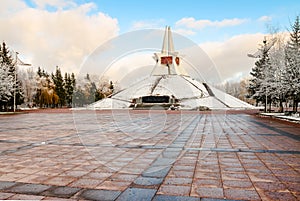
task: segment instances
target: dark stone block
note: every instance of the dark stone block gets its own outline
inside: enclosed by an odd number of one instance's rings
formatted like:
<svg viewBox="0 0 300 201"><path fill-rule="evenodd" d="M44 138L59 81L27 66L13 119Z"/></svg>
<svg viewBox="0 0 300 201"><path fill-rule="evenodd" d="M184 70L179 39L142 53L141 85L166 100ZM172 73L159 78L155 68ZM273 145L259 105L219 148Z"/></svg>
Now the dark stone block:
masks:
<svg viewBox="0 0 300 201"><path fill-rule="evenodd" d="M14 182L0 181L0 190L6 189L11 187L15 185L17 183Z"/></svg>
<svg viewBox="0 0 300 201"><path fill-rule="evenodd" d="M119 196L121 192L119 191L100 190L99 190L86 190L82 192L79 197L84 199L93 200L98 200L105 201L114 200Z"/></svg>
<svg viewBox="0 0 300 201"><path fill-rule="evenodd" d="M147 177L142 177L142 176L138 178L134 181L135 184L140 185L148 186L161 184L163 180L163 178L159 178Z"/></svg>
<svg viewBox="0 0 300 201"><path fill-rule="evenodd" d="M68 187L63 186L65 187L54 187L50 189L48 189L45 193L44 191L43 195L54 197L67 198L73 197L72 196L75 194L80 190L82 189L78 188Z"/></svg>
<svg viewBox="0 0 300 201"><path fill-rule="evenodd" d="M134 188L128 188L118 197L117 201L129 201L136 200L151 201L154 196L156 192L156 190L152 189Z"/></svg>
<svg viewBox="0 0 300 201"><path fill-rule="evenodd" d="M152 167L156 166L160 167L158 166L166 166L171 165L175 162L175 158L171 158L159 157L161 158L157 158L157 160L151 165Z"/></svg>
<svg viewBox="0 0 300 201"><path fill-rule="evenodd" d="M153 177L164 178L168 173L170 169L170 166L167 167L163 166L161 167L151 167L147 169L147 170L142 173L142 176L145 177Z"/></svg>
<svg viewBox="0 0 300 201"><path fill-rule="evenodd" d="M21 184L16 186L15 186L9 189L9 192L24 194L28 194L39 195L43 192L50 188L50 186L39 184Z"/></svg>
<svg viewBox="0 0 300 201"><path fill-rule="evenodd" d="M165 158L170 158L175 159L179 156L180 152L178 151L166 151L162 153L162 156Z"/></svg>
<svg viewBox="0 0 300 201"><path fill-rule="evenodd" d="M200 201L200 198L193 197L181 196L174 196L162 195L158 195L154 197L153 201Z"/></svg>
<svg viewBox="0 0 300 201"><path fill-rule="evenodd" d="M201 201L244 201L242 200L236 200L224 199L210 198L202 198Z"/></svg>

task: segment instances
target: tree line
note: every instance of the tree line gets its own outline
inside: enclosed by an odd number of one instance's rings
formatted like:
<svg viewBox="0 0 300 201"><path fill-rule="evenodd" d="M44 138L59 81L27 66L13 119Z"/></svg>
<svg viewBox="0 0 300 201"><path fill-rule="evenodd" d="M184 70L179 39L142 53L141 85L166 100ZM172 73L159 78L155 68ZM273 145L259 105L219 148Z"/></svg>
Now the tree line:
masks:
<svg viewBox="0 0 300 201"><path fill-rule="evenodd" d="M52 108L59 107L80 107L91 103L111 95L115 89L115 84L106 78L99 78L96 76L91 76L87 73L85 76L76 78L74 73L67 73L63 74L58 66L55 68L55 72L49 73L40 67L38 67L37 72L34 72L32 67L25 70L22 70L18 65L17 53L15 58L9 50L4 41L0 47L0 111L8 111L13 110L14 106L23 104L26 107Z"/></svg>
<svg viewBox="0 0 300 201"><path fill-rule="evenodd" d="M297 16L295 21L291 26L291 30L289 31L289 35L287 39L283 35L278 33L274 35L273 39L267 40L266 38L259 49L260 54L255 57L259 58L255 63L255 65L250 73L252 77L247 87L248 91L248 97L253 98L256 102L256 104L264 104L265 111L271 111L272 104L274 105L278 105L278 111L283 113L284 107L283 103L292 105L293 112L297 112L300 99L300 27L299 16Z"/></svg>

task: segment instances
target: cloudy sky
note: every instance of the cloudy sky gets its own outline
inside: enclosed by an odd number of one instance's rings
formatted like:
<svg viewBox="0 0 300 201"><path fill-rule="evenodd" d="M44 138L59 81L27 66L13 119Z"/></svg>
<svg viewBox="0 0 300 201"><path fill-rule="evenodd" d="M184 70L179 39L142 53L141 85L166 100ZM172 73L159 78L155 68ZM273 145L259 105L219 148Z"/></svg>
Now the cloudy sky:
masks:
<svg viewBox="0 0 300 201"><path fill-rule="evenodd" d="M144 1L138 0L101 0L97 1L81 0L2 0L0 8L0 39L6 42L10 49L19 52L20 58L25 62L30 63L35 67L40 66L50 72L58 65L65 72L79 72L81 65L96 48L109 39L131 31L152 28L163 29L166 25L170 26L174 32L181 34L198 44L208 55L215 64L223 80L239 79L248 75L255 61L247 57L247 53L252 53L256 51L263 38L269 31L267 27L271 25L278 28L282 31L286 31L294 21L300 10L300 3L295 0L242 0L187 0L183 1L157 0Z"/></svg>

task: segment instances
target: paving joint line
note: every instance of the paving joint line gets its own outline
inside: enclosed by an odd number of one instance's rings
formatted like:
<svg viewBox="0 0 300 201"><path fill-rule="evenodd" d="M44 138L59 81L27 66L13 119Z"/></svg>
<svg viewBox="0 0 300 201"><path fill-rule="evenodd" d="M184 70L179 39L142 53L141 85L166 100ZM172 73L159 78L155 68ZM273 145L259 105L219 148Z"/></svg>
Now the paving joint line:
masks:
<svg viewBox="0 0 300 201"><path fill-rule="evenodd" d="M249 120L253 123L254 123L260 126L268 129L274 131L280 135L288 137L298 141L300 141L300 136L298 135L293 134L282 130L277 128L273 127L270 126L265 123L259 122L253 119Z"/></svg>
<svg viewBox="0 0 300 201"><path fill-rule="evenodd" d="M242 152L259 153L269 153L286 154L300 154L300 151L288 150L264 150L260 149L256 150L248 149L234 149L216 148L184 148L185 150L190 151L204 151L221 152Z"/></svg>

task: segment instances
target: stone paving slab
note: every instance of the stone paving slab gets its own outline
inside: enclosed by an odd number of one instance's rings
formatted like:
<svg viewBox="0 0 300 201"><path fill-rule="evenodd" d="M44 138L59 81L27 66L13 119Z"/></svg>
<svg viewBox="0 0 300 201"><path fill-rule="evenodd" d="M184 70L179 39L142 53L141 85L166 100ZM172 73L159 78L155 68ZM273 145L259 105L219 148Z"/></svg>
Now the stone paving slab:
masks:
<svg viewBox="0 0 300 201"><path fill-rule="evenodd" d="M255 116L241 113L217 112L141 111L81 111L74 114L70 112L58 113L32 113L9 116L4 115L0 116L0 199L63 200L203 200L209 201L232 200L300 200L300 125Z"/></svg>
<svg viewBox="0 0 300 201"><path fill-rule="evenodd" d="M86 190L81 193L79 197L80 198L90 200L100 200L104 201L115 200L121 193L121 191L102 190L101 190Z"/></svg>

